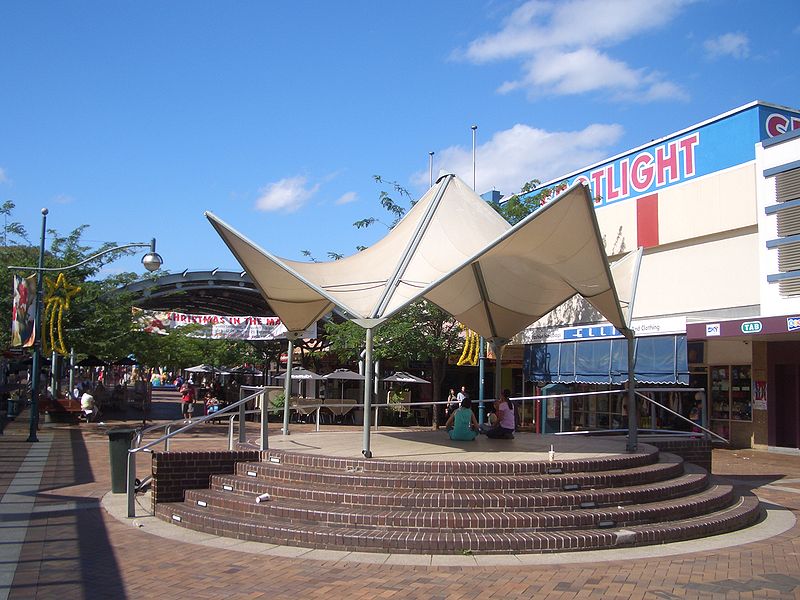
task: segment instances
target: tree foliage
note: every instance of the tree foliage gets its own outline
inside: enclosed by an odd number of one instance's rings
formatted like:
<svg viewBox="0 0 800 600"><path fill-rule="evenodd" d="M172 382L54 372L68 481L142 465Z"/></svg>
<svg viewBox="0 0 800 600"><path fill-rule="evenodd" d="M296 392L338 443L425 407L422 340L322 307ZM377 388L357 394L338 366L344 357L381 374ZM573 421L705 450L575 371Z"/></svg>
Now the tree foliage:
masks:
<svg viewBox="0 0 800 600"><path fill-rule="evenodd" d="M501 202L490 202L491 206L512 225L514 225L542 206L567 187L567 182L561 182L553 186L537 191L541 182L536 178L525 183L518 194L514 194Z"/></svg>
<svg viewBox="0 0 800 600"><path fill-rule="evenodd" d="M264 350L246 342L232 342L228 340L206 340L191 337L191 327L183 328L163 337L135 330L131 314L133 296L120 290L121 286L141 278L136 273L128 273L100 276L103 267L132 251L128 249L111 252L80 266L63 272L71 284L80 286L80 292L71 300L69 309L63 313L64 346L74 349L79 356L92 354L107 360L118 359L133 354L143 364L150 366L184 367L205 362L224 365L261 362L268 355ZM38 261L39 248L32 244L24 227L13 219L14 202L5 202L0 208L0 214L4 215L3 245L0 249L0 285L6 291L0 295L0 322L10 324L13 298L12 279L14 274L27 276L33 273ZM81 225L64 236L52 228L46 233L49 243L44 256L44 267L64 267L78 263L116 245L112 241L93 247L82 240L89 225ZM0 327L0 345L6 349L10 343L10 327ZM33 267L29 270L8 270L9 265Z"/></svg>

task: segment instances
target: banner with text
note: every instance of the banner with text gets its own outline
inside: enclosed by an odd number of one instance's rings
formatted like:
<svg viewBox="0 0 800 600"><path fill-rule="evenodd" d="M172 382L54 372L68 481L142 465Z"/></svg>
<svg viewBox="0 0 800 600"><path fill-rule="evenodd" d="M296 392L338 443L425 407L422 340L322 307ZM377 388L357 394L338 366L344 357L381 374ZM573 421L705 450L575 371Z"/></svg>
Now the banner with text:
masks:
<svg viewBox="0 0 800 600"><path fill-rule="evenodd" d="M190 314L171 311L153 311L133 308L133 317L138 329L150 333L165 335L172 329L188 326L192 326L191 337L215 339L248 340L252 341L285 339L286 329L278 317L250 316L231 316ZM315 339L317 335L316 323L303 334L304 339Z"/></svg>

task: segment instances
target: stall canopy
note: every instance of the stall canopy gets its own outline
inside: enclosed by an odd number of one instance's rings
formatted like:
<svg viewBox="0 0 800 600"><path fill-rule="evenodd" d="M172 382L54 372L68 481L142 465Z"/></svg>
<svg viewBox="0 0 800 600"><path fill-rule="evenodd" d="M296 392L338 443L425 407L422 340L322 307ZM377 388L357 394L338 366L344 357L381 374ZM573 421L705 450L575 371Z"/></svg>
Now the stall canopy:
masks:
<svg viewBox="0 0 800 600"><path fill-rule="evenodd" d="M387 382L406 383L416 383L429 384L430 382L426 380L403 371L399 371L383 379L383 381Z"/></svg>
<svg viewBox="0 0 800 600"><path fill-rule="evenodd" d="M325 378L312 371L305 369L301 367L294 367L291 372L291 380L321 380ZM276 379L281 380L285 379L286 373L285 371L277 376L276 375Z"/></svg>
<svg viewBox="0 0 800 600"><path fill-rule="evenodd" d="M610 322L621 329L625 327L625 319L616 294L588 188L578 183L512 228L490 206L454 175L443 175L385 238L363 251L342 260L322 263L308 263L281 259L264 250L212 214L206 216L290 331L301 331L337 305L353 319L379 319L387 317L423 295L470 328L487 338L507 339L577 293L584 297Z"/></svg>
<svg viewBox="0 0 800 600"><path fill-rule="evenodd" d="M526 347L524 363L524 372L526 379L537 382L562 383L620 384L628 381L628 369L627 365L628 349L626 340L617 338L586 341L532 344ZM689 373L685 335L641 337L636 339L634 376L638 383L659 384L689 384Z"/></svg>

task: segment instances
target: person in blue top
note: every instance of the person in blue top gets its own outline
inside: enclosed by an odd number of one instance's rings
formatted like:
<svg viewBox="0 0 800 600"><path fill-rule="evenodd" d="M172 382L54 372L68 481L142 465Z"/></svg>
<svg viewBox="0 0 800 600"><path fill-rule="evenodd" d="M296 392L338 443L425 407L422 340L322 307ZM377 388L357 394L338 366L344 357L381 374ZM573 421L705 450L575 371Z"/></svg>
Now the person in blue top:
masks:
<svg viewBox="0 0 800 600"><path fill-rule="evenodd" d="M478 434L478 423L472 410L471 405L471 400L466 396L461 402L460 407L451 414L446 424L447 429L451 440L462 441L473 441Z"/></svg>

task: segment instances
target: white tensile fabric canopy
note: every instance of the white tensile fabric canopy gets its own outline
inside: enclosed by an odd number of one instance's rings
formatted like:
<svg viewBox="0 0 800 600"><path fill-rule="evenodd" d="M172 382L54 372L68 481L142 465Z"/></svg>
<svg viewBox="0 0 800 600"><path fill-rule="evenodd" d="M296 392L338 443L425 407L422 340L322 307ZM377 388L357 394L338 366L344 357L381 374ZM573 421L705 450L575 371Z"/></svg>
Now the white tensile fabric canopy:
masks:
<svg viewBox="0 0 800 600"><path fill-rule="evenodd" d="M489 244L483 250L427 289L424 297L436 304L474 331L489 339L507 340L576 294L580 294L621 331L628 327L614 286L588 187L577 185L564 192L553 201L530 215Z"/></svg>
<svg viewBox="0 0 800 600"><path fill-rule="evenodd" d="M626 326L606 257L588 189L582 185L574 186L512 228L462 181L453 175L444 175L381 241L357 254L338 261L310 263L281 259L267 252L209 212L206 216L290 331L302 331L337 305L355 319L386 318L422 295L488 339L508 339L577 293L584 297L613 324L622 330Z"/></svg>
<svg viewBox="0 0 800 600"><path fill-rule="evenodd" d="M308 263L286 260L272 255L210 213L205 214L290 332L298 334L337 306L366 329L365 380L371 381L373 328L383 320L423 296L499 347L520 331L578 293L621 331L630 334L615 288L588 188L581 184L574 185L512 228L497 212L454 175L443 175L382 240L361 252L342 260L323 263ZM371 458L369 416L371 398L370 385L364 386L364 457ZM284 406L284 434L288 434L288 404ZM291 367L292 336L290 340L287 369Z"/></svg>
<svg viewBox="0 0 800 600"><path fill-rule="evenodd" d="M418 201L401 221L381 240L363 251L341 260L321 263L300 262L275 257L234 230L210 212L206 216L290 331L304 330L336 305L356 319L388 317L421 295L423 290L469 258L509 228L508 223L462 181L453 175L445 175Z"/></svg>

